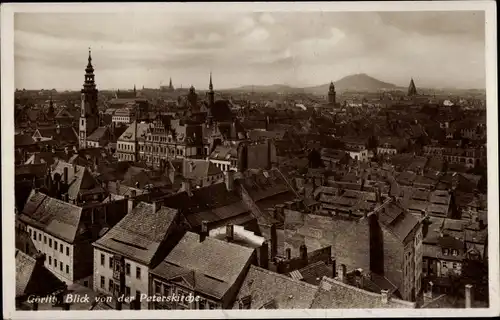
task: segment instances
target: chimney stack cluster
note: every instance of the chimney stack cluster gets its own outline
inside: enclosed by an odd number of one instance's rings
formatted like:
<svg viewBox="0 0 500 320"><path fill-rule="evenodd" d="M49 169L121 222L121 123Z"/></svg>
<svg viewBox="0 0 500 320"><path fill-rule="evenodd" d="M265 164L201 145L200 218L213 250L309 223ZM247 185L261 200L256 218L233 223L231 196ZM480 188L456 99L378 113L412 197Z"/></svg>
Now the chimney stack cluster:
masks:
<svg viewBox="0 0 500 320"><path fill-rule="evenodd" d="M200 241L201 242L203 242L205 240L209 233L208 225L208 221L204 220L203 220L201 224Z"/></svg>

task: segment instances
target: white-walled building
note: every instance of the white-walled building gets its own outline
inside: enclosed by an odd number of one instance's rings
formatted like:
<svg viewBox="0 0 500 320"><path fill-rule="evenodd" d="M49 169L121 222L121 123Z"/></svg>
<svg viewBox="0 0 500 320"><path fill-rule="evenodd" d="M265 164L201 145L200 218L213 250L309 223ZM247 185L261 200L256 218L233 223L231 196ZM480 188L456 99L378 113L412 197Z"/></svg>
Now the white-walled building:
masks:
<svg viewBox="0 0 500 320"><path fill-rule="evenodd" d="M175 237L178 227L179 216L176 210L154 203L152 204L141 202L133 209L133 200L129 198L129 213L112 228L93 244L94 248L93 258L94 262L94 276L93 280L94 290L112 296L123 294L127 297L138 297L142 294L149 294L149 281L148 276L150 268L160 262L168 252L171 245L175 245L175 241L167 241L171 236ZM147 301L141 301L141 309L147 309L148 305ZM115 268L119 272L114 272Z"/></svg>

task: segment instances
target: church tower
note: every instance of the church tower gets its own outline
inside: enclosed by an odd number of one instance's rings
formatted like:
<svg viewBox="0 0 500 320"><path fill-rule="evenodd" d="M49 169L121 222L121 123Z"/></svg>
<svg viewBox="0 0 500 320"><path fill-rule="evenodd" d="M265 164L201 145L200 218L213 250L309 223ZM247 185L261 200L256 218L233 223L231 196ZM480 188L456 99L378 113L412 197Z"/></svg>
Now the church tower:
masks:
<svg viewBox="0 0 500 320"><path fill-rule="evenodd" d="M212 73L210 73L209 87L208 96L209 104L209 108L210 108L214 105L215 101L215 93L213 89L212 77Z"/></svg>
<svg viewBox="0 0 500 320"><path fill-rule="evenodd" d="M97 105L98 91L96 88L95 81L94 69L92 65L91 51L89 50L88 63L85 72L85 79L81 93L81 111L79 127L79 146L81 149L86 148L87 137L99 126L99 113Z"/></svg>
<svg viewBox="0 0 500 320"><path fill-rule="evenodd" d="M417 94L417 92L415 84L413 78L411 78L410 84L408 90L408 96L416 96Z"/></svg>
<svg viewBox="0 0 500 320"><path fill-rule="evenodd" d="M328 95L328 104L335 105L336 103L336 96L335 87L332 81L330 84Z"/></svg>
<svg viewBox="0 0 500 320"><path fill-rule="evenodd" d="M172 82L172 80L170 77L169 84L169 90L173 91L174 89Z"/></svg>

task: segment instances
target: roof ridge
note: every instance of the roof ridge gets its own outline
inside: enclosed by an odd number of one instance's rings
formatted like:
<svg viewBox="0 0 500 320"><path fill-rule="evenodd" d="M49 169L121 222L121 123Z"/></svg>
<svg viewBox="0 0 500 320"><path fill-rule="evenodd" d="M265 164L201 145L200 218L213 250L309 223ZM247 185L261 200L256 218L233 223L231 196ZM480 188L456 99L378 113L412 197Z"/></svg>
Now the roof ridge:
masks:
<svg viewBox="0 0 500 320"><path fill-rule="evenodd" d="M318 286L313 285L306 282L294 279L283 274L281 274L259 267L255 265L251 265L250 268L253 268L257 270L258 271L274 276L276 276L285 280L285 279L310 288L314 289L318 289Z"/></svg>

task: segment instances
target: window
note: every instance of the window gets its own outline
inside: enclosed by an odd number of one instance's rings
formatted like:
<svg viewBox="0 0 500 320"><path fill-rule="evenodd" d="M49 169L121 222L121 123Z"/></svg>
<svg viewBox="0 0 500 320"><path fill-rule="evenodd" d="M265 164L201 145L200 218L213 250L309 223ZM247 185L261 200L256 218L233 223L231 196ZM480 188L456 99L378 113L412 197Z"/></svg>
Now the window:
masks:
<svg viewBox="0 0 500 320"><path fill-rule="evenodd" d="M49 265L53 264L52 263L52 258L50 255L48 261L49 261Z"/></svg>
<svg viewBox="0 0 500 320"><path fill-rule="evenodd" d="M446 268L447 267L447 263L443 261L442 263L442 267Z"/></svg>
<svg viewBox="0 0 500 320"><path fill-rule="evenodd" d="M453 249L452 254L453 256L457 256L458 255L458 251L455 249Z"/></svg>
<svg viewBox="0 0 500 320"><path fill-rule="evenodd" d="M66 273L69 274L69 267L70 266L66 265Z"/></svg>
<svg viewBox="0 0 500 320"><path fill-rule="evenodd" d="M105 261L105 257L104 254L101 253L100 258L100 262L101 266L104 266Z"/></svg>
<svg viewBox="0 0 500 320"><path fill-rule="evenodd" d="M457 263L454 262L453 265L453 269L456 269L457 267Z"/></svg>
<svg viewBox="0 0 500 320"><path fill-rule="evenodd" d="M136 277L137 279L141 279L141 270L139 266L137 266L136 269Z"/></svg>
<svg viewBox="0 0 500 320"><path fill-rule="evenodd" d="M58 268L57 267L58 263L57 259L54 258L54 267Z"/></svg>
<svg viewBox="0 0 500 320"><path fill-rule="evenodd" d="M38 236L38 241L41 241L42 239L41 240L42 236L40 232Z"/></svg>
<svg viewBox="0 0 500 320"><path fill-rule="evenodd" d="M157 281L154 281L154 294L156 294L160 295L161 293L161 283Z"/></svg>
<svg viewBox="0 0 500 320"><path fill-rule="evenodd" d="M37 234L35 230L33 233L33 239L36 240L37 240Z"/></svg>
<svg viewBox="0 0 500 320"><path fill-rule="evenodd" d="M44 234L44 244L47 244L47 238Z"/></svg>
<svg viewBox="0 0 500 320"><path fill-rule="evenodd" d="M208 302L204 299L200 299L199 302L198 310L199 309L206 309L207 303Z"/></svg>
<svg viewBox="0 0 500 320"><path fill-rule="evenodd" d="M30 228L29 231L30 237L32 234L32 230Z"/></svg>
<svg viewBox="0 0 500 320"><path fill-rule="evenodd" d="M109 268L112 269L113 269L113 257L109 257Z"/></svg>
<svg viewBox="0 0 500 320"><path fill-rule="evenodd" d="M445 256L449 254L449 250L447 249L443 249L443 255L445 255Z"/></svg>
<svg viewBox="0 0 500 320"><path fill-rule="evenodd" d="M129 297L131 295L131 291L129 286L126 286L125 289L125 296Z"/></svg>
<svg viewBox="0 0 500 320"><path fill-rule="evenodd" d="M61 261L59 265L60 271L63 271L63 264Z"/></svg>
<svg viewBox="0 0 500 320"><path fill-rule="evenodd" d="M54 242L54 249L58 250L57 249L58 247L58 243L55 239Z"/></svg>
<svg viewBox="0 0 500 320"><path fill-rule="evenodd" d="M63 253L64 252L64 248L63 244L60 244L60 252Z"/></svg>
<svg viewBox="0 0 500 320"><path fill-rule="evenodd" d="M101 276L100 279L100 287L104 289L105 287L105 280L104 276Z"/></svg>
<svg viewBox="0 0 500 320"><path fill-rule="evenodd" d="M217 307L218 306L214 303L210 302L208 302L209 309L216 309Z"/></svg>
<svg viewBox="0 0 500 320"><path fill-rule="evenodd" d="M168 284L164 284L163 287L163 292L164 296L168 296L172 293L171 292L172 287Z"/></svg>
<svg viewBox="0 0 500 320"><path fill-rule="evenodd" d="M130 275L130 263L126 263L126 275Z"/></svg>
<svg viewBox="0 0 500 320"><path fill-rule="evenodd" d="M69 256L69 247L66 247L66 255Z"/></svg>
<svg viewBox="0 0 500 320"><path fill-rule="evenodd" d="M115 285L113 281L113 279L109 279L109 291L112 292L113 292L115 286L113 285Z"/></svg>

